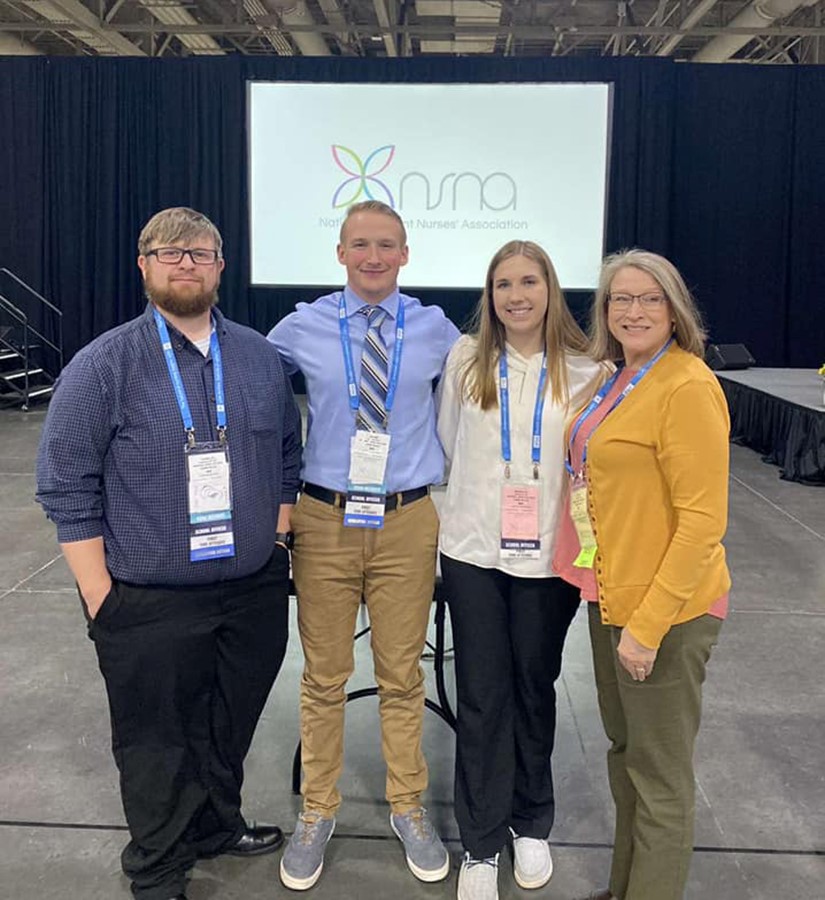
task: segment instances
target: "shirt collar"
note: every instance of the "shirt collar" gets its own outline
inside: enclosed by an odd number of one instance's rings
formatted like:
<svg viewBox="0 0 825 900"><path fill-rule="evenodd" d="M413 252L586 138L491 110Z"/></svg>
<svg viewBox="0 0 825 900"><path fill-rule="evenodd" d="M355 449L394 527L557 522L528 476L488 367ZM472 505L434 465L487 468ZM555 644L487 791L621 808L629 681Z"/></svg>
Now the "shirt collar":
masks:
<svg viewBox="0 0 825 900"><path fill-rule="evenodd" d="M535 362L541 363L543 356L543 351L538 351L526 357L513 347L509 342L505 342L505 346L508 360L508 364L512 360L519 362L528 367Z"/></svg>
<svg viewBox="0 0 825 900"><path fill-rule="evenodd" d="M367 303L355 294L349 285L346 285L343 292L346 305L347 317L349 318L356 314L366 305L373 305ZM377 306L385 310L389 318L393 320L397 319L398 306L400 302L400 293L397 287L393 292L381 301Z"/></svg>

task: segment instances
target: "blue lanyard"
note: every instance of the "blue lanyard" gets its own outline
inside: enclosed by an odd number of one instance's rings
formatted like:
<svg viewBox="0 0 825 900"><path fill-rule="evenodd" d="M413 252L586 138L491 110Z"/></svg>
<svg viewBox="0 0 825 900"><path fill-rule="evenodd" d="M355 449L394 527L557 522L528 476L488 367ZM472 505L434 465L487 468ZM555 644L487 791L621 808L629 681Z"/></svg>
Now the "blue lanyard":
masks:
<svg viewBox="0 0 825 900"><path fill-rule="evenodd" d="M338 315L340 336L347 378L349 405L352 410L357 412L360 406L359 387L356 377L351 346L345 296L342 291L339 300ZM404 339L405 312L403 300L399 297L396 321L395 339L385 407L388 417L393 407L398 383Z"/></svg>
<svg viewBox="0 0 825 900"><path fill-rule="evenodd" d="M509 479L509 466L512 456L511 447L509 401L509 384L506 351L502 351L499 360L500 423L502 456L505 463L505 474ZM534 478L538 478L538 468L541 458L542 422L544 403L544 389L547 373L547 359L546 351L543 356L536 396L533 418L533 425L531 447L531 457L533 464L533 472Z"/></svg>
<svg viewBox="0 0 825 900"><path fill-rule="evenodd" d="M565 466L569 474L575 478L575 473L572 466L572 450L577 434L586 420L602 402L614 385L622 370L618 369L602 387L576 421L570 433L568 451ZM617 407L638 384L647 373L665 353L673 342L672 336L666 343L633 377L615 399L607 415ZM581 472L585 469L589 437L583 449Z"/></svg>
<svg viewBox="0 0 825 900"><path fill-rule="evenodd" d="M152 309L170 377L178 404L189 445L194 445L195 441L194 423L182 379L165 320L156 308ZM221 350L217 335L217 329L213 329L210 339L210 352L212 357L213 367L217 428L220 441L224 443L227 423Z"/></svg>

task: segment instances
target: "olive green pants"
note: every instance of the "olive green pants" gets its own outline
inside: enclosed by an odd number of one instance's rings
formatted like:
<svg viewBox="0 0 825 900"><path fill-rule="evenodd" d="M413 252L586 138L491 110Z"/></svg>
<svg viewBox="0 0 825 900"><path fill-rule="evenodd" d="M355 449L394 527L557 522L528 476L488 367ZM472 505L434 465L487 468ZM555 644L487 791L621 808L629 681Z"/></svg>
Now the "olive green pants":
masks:
<svg viewBox="0 0 825 900"><path fill-rule="evenodd" d="M701 719L701 698L707 663L723 622L709 614L671 628L660 646L652 673L642 682L635 682L618 661L617 648L622 629L601 624L598 604L589 604L590 633L601 718L611 745L607 756L609 781L616 808L614 846L609 889L618 900L682 900L693 849L695 790L693 766L694 743Z"/></svg>

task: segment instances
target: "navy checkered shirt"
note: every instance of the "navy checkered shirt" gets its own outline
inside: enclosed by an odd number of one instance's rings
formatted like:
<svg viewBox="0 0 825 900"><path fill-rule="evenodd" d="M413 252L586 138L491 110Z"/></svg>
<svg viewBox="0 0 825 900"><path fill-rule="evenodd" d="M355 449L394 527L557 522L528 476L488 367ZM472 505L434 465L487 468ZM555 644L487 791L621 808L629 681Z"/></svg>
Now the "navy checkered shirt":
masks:
<svg viewBox="0 0 825 900"><path fill-rule="evenodd" d="M236 579L256 572L273 553L279 504L296 502L301 456L300 415L276 349L258 332L229 321L215 309L215 322L223 357L236 557L190 563L184 429L150 306L143 315L98 337L76 355L60 375L43 430L37 461L37 499L55 524L61 544L103 536L108 569L115 579L142 585L197 585ZM170 325L169 330L194 421L197 441L217 440L212 361Z"/></svg>

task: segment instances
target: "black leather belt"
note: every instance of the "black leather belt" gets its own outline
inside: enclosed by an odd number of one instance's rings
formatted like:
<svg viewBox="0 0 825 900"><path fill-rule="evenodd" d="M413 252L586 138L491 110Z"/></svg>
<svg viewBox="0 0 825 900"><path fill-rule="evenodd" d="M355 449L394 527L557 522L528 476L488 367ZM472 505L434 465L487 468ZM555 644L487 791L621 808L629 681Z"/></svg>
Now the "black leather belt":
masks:
<svg viewBox="0 0 825 900"><path fill-rule="evenodd" d="M310 483L303 483L302 492L315 499L338 508L344 508L346 501L346 493L338 492ZM430 489L425 486L401 492L391 493L386 495L385 511L390 512L401 506L406 506L428 495Z"/></svg>

